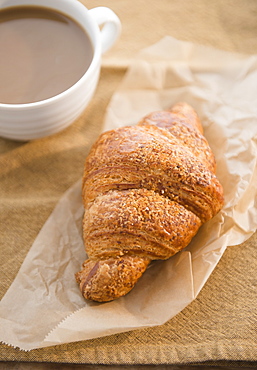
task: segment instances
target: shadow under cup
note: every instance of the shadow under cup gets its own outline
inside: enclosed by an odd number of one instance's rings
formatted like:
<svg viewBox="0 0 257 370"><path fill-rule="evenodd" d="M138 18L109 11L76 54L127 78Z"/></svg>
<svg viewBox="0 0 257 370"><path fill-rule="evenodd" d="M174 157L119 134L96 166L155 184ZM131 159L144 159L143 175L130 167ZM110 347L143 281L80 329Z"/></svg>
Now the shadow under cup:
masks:
<svg viewBox="0 0 257 370"><path fill-rule="evenodd" d="M37 10L38 15L34 14L33 19L37 30L43 25L47 17L63 17L63 20L50 19L50 26L66 27L67 34L62 43L57 42L54 46L55 29L50 30L49 25L47 27L49 34L45 40L40 35L40 42L46 43L52 43L55 51L61 44L75 48L78 41L76 33L88 40L85 44L84 57L87 52L86 48L90 47L92 55L84 61L89 64L83 66L79 58L72 60L72 55L67 62L67 56L60 54L62 58L48 53L47 58L40 67L42 71L37 71L35 75L31 75L29 79L45 85L44 89L47 90L55 78L49 78L49 85L42 73L47 63L51 66L51 56L54 62L58 60L66 62L65 69L58 78L63 91L38 101L15 103L0 102L0 136L8 139L25 141L44 137L58 132L67 127L78 118L88 104L94 94L99 78L102 53L108 50L114 43L120 34L121 26L119 19L111 9L104 7L99 7L88 10L83 4L76 0L6 0L0 6L0 14L19 13L19 22L24 23L25 16L21 15L20 9L25 13ZM81 70L73 82L71 78L70 86L65 86L66 81L76 69L79 64ZM7 82L4 86L10 90L10 94L18 89L15 78L10 87ZM30 69L27 62L25 66L31 74L34 70L32 62ZM26 40L26 49L31 48L30 41ZM75 30L77 26L76 32L71 37L71 25ZM22 32L18 30L17 35L21 37ZM70 21L69 27L63 23ZM36 47L39 42L34 40ZM15 37L14 31L10 37ZM42 34L46 33L42 27ZM35 54L40 54L41 49ZM18 64L19 60L13 60ZM64 33L61 28L60 34ZM50 13L44 15L43 12ZM0 30L2 25L0 22Z"/></svg>

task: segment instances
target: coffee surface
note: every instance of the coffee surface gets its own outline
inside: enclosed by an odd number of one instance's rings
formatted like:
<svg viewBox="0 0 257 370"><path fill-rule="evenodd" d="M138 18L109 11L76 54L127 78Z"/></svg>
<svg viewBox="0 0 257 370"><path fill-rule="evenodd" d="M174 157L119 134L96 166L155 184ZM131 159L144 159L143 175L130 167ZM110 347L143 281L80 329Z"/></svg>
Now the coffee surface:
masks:
<svg viewBox="0 0 257 370"><path fill-rule="evenodd" d="M89 37L82 27L73 20L67 16L51 9L34 6L18 6L0 10L0 103L14 104L29 103L44 100L62 92L73 85L81 78L88 68L93 58L93 48Z"/></svg>

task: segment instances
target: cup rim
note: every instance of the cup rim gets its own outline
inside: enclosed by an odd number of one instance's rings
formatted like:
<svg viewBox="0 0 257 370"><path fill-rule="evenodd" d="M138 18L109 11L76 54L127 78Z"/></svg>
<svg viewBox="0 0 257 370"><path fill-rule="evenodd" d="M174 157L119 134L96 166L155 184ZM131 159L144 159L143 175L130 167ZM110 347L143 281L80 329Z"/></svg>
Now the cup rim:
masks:
<svg viewBox="0 0 257 370"><path fill-rule="evenodd" d="M91 62L88 68L85 72L80 78L80 79L71 86L65 90L51 97L41 100L29 103L0 103L0 109L10 109L14 110L38 107L39 106L43 106L47 104L50 104L60 98L64 97L69 94L80 85L84 83L84 81L91 72L98 66L98 62L101 58L102 51L101 48L101 42L95 43L93 41L89 34L88 36L90 39L92 45L93 51L93 57ZM74 1L68 0L69 2L73 2L73 5L80 8L80 11L83 11L84 15L88 18L88 20L92 27L93 31L96 35L96 36L100 36L100 30L91 18L88 13L88 8L78 1ZM55 9L61 12L58 8L55 7L53 2L49 8L51 9ZM87 31L80 22L74 19L85 31ZM68 14L69 17L73 18ZM32 4L36 6L36 4ZM62 13L66 14L65 12Z"/></svg>

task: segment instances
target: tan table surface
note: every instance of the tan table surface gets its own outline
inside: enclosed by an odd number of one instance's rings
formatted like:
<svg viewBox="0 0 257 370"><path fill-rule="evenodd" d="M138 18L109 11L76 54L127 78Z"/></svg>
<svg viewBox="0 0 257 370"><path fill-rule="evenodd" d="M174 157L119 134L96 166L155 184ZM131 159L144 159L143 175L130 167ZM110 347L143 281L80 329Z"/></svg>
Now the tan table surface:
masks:
<svg viewBox="0 0 257 370"><path fill-rule="evenodd" d="M253 0L191 0L139 0L135 1L115 0L82 0L89 9L100 5L112 8L120 18L123 26L122 34L116 45L104 56L102 70L98 88L88 108L74 124L62 132L47 138L28 142L17 142L0 138L0 236L1 260L0 298L2 297L14 279L25 257L35 238L64 192L81 177L85 157L101 129L106 109L113 93L119 85L133 56L141 49L158 41L165 35L222 49L250 54L257 54L257 2ZM0 344L0 369L31 369L36 364L37 368L70 368L63 363L89 364L86 368L103 368L99 365L118 365L117 370L127 365L157 365L161 369L171 368L176 369L196 365L209 365L232 367L247 366L252 368L257 366L256 313L256 277L257 233L242 245L228 248L217 267L196 299L178 315L163 326L115 335L108 337L25 352ZM44 363L62 363L45 367Z"/></svg>

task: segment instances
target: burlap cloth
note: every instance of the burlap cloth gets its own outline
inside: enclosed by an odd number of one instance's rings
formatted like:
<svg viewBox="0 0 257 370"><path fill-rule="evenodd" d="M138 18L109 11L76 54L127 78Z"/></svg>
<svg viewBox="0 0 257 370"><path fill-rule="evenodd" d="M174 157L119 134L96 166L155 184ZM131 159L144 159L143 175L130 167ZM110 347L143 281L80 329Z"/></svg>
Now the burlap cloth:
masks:
<svg viewBox="0 0 257 370"><path fill-rule="evenodd" d="M0 139L0 221L1 265L0 296L2 297L12 282L35 238L64 192L81 177L85 158L91 145L101 130L106 109L112 95L121 81L134 54L141 49L156 42L167 34L178 39L214 46L221 49L252 54L257 54L257 2L253 0L216 0L212 1L200 0L163 0L159 1L139 0L133 2L116 0L82 0L89 9L101 5L111 7L120 18L123 25L122 35L115 47L104 56L101 77L95 96L83 115L70 127L64 131L49 138L22 143ZM159 327L134 331L97 339L24 352L4 345L0 345L0 360L86 363L105 364L173 364L210 362L215 363L222 360L252 362L257 361L256 318L256 281L257 233L242 245L228 248L198 297L178 315L167 323Z"/></svg>

